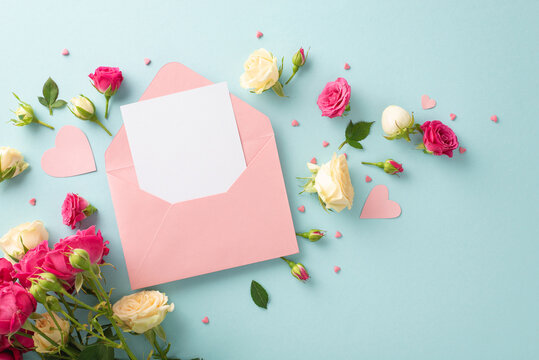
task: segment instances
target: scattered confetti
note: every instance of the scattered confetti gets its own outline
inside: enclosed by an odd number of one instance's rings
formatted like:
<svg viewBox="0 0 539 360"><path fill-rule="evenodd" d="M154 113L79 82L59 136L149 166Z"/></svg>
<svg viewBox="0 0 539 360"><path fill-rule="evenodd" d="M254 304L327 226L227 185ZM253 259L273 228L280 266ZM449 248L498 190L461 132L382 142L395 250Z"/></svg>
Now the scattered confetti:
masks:
<svg viewBox="0 0 539 360"><path fill-rule="evenodd" d="M335 273L339 273L341 270L342 269L338 266L334 266L334 271Z"/></svg>
<svg viewBox="0 0 539 360"><path fill-rule="evenodd" d="M467 149L463 147L459 147L459 153L463 154L463 153L467 151Z"/></svg>
<svg viewBox="0 0 539 360"><path fill-rule="evenodd" d="M298 211L304 213L305 211L305 206L303 205L299 207L298 206Z"/></svg>
<svg viewBox="0 0 539 360"><path fill-rule="evenodd" d="M293 127L295 127L299 126L299 122L297 120L293 120L291 124L292 124Z"/></svg>
<svg viewBox="0 0 539 360"><path fill-rule="evenodd" d="M151 59L147 58L145 58L144 61L145 65L149 65L151 63Z"/></svg>
<svg viewBox="0 0 539 360"><path fill-rule="evenodd" d="M322 147L327 147L329 144L329 142L325 141L323 141L322 145L324 146Z"/></svg>
<svg viewBox="0 0 539 360"><path fill-rule="evenodd" d="M373 180L372 179L371 177L367 175L365 179L366 182L369 183Z"/></svg>
<svg viewBox="0 0 539 360"><path fill-rule="evenodd" d="M436 102L433 98L432 100L428 95L422 95L421 100L421 104L423 109L430 109L435 107L436 106Z"/></svg>
<svg viewBox="0 0 539 360"><path fill-rule="evenodd" d="M351 68L349 64L347 63L345 63L344 68L345 70L349 70Z"/></svg>
<svg viewBox="0 0 539 360"><path fill-rule="evenodd" d="M490 120L496 123L498 122L498 117L496 115L492 115L490 118Z"/></svg>
<svg viewBox="0 0 539 360"><path fill-rule="evenodd" d="M341 238L342 236L342 232L341 234L338 230L335 235L335 238Z"/></svg>
<svg viewBox="0 0 539 360"><path fill-rule="evenodd" d="M263 33L259 31L257 31L256 36L257 38L261 38L263 35Z"/></svg>
<svg viewBox="0 0 539 360"><path fill-rule="evenodd" d="M310 163L315 164L317 164L317 160L316 157L313 157L310 161Z"/></svg>
<svg viewBox="0 0 539 360"><path fill-rule="evenodd" d="M209 319L207 316L202 319L202 323L207 324L209 323Z"/></svg>
<svg viewBox="0 0 539 360"><path fill-rule="evenodd" d="M29 204L33 206L37 205L36 204L36 200L37 199L33 198L29 200Z"/></svg>
<svg viewBox="0 0 539 360"><path fill-rule="evenodd" d="M449 116L451 120L455 120L456 116L454 113L451 113Z"/></svg>
<svg viewBox="0 0 539 360"><path fill-rule="evenodd" d="M69 53L68 49L63 49L61 53L64 57L65 56L69 55Z"/></svg>

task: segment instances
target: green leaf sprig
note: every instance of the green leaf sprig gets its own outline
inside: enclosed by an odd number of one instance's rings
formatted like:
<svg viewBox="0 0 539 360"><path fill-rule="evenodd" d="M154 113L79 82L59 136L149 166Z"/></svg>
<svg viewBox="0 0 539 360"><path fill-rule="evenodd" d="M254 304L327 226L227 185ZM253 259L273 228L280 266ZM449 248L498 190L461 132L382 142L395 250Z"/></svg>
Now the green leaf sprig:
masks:
<svg viewBox="0 0 539 360"><path fill-rule="evenodd" d="M341 149L346 143L353 147L359 149L363 149L363 147L359 141L364 140L370 133L371 126L375 122L365 122L361 121L355 124L350 120L345 132L345 141L340 145L338 149Z"/></svg>
<svg viewBox="0 0 539 360"><path fill-rule="evenodd" d="M44 97L39 96L38 99L41 104L49 109L49 114L52 115L53 113L53 109L60 108L64 107L67 103L67 102L58 98L59 93L59 89L57 85L51 77L44 83L42 92Z"/></svg>
<svg viewBox="0 0 539 360"><path fill-rule="evenodd" d="M259 283L254 280L251 282L251 286L250 290L252 299L254 303L258 306L262 308L267 309L267 305L269 300L269 297L267 292Z"/></svg>

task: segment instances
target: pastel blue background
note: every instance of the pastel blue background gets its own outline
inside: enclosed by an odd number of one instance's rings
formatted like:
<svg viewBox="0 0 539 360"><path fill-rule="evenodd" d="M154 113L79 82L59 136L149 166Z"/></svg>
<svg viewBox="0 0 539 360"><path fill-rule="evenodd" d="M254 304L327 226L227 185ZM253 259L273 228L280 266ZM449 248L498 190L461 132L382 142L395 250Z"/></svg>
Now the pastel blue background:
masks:
<svg viewBox="0 0 539 360"><path fill-rule="evenodd" d="M87 75L100 65L120 66L126 80L112 102L112 114L105 124L115 133L122 123L118 106L136 101L161 66L170 61L180 61L213 81L228 81L231 92L270 116L275 131L295 226L299 231L317 227L329 230L327 239L315 244L300 240L301 254L293 257L307 266L313 278L304 285L290 276L286 263L276 260L158 286L177 306L163 324L173 343L172 354L186 359L197 354L209 360L228 359L535 359L539 358L538 167L537 160L539 65L539 2L531 0L503 1L263 1L34 1L2 1L0 5L0 42L2 46L0 73L0 144L13 146L23 151L32 167L26 174L0 185L0 233L24 221L42 219L51 233L51 243L73 232L61 223L60 207L66 192L77 192L91 201L100 211L84 225L96 224L111 243L110 261L119 269L106 271L116 299L130 291L123 255L105 173L103 154L111 139L99 127L78 120L65 109L56 111L53 119L37 101L43 82L51 75L60 86L60 98L68 99L82 92L94 100L102 117L105 100L91 87ZM348 119L376 121L362 151L346 147L356 193L354 209L337 214L325 214L314 196L300 195L297 177L307 175L305 163L314 156L326 162L342 140ZM57 179L47 176L40 167L41 154L53 145L56 132L40 127L17 128L4 123L16 107L11 90L33 104L39 117L59 128L67 124L76 125L88 135L99 171L74 178ZM415 113L418 122L439 119L452 126L467 151L452 158L427 156L405 142L383 140L379 115L388 104L398 104ZM283 100L270 93L254 96L238 86L243 63L251 51L263 46L286 59L285 77L289 75L291 55L301 46L312 47L307 64L285 90L289 97ZM315 101L326 82L345 76L352 86L351 115L346 119L323 119ZM402 204L402 217L392 220L359 220L360 210L372 186L387 184L391 198ZM390 156L404 163L405 173L399 179L359 164L363 161L380 161ZM256 307L250 299L249 286L253 278L265 286L271 298L267 312ZM439 102L433 110L421 110L420 95L428 94ZM150 350L133 338L129 339L141 358ZM226 230L215 229L215 236L226 237ZM27 204L31 197L38 199L35 208ZM334 264L343 267L340 275L333 272ZM65 58L59 52L67 47L71 54ZM294 118L301 123L296 129L289 125ZM500 118L497 124L489 120L494 113ZM344 235L340 240L333 237L337 229ZM210 325L200 323L204 316L210 317ZM374 180L368 184L363 180L368 173ZM255 37L257 29L265 34L260 40ZM449 120L450 112L458 115L454 123ZM346 61L352 66L348 72L342 69ZM142 60L147 57L153 61L147 67ZM305 204L304 215L295 209ZM324 139L332 145L323 149Z"/></svg>

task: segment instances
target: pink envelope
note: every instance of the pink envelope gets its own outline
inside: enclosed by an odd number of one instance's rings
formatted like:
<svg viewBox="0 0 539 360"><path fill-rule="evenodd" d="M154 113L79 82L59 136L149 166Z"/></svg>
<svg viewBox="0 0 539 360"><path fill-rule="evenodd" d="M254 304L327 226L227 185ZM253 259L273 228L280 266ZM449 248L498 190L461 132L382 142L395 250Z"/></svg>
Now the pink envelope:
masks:
<svg viewBox="0 0 539 360"><path fill-rule="evenodd" d="M222 270L297 253L298 248L274 135L269 118L232 94L231 99L242 144L247 167L227 192L202 198L172 204L140 189L138 183L125 129L121 127L105 154L106 170L112 198L132 289L136 289ZM169 63L160 70L139 100L143 100L213 84L211 82L180 63ZM216 161L226 161L217 154ZM192 151L205 151L203 147Z"/></svg>

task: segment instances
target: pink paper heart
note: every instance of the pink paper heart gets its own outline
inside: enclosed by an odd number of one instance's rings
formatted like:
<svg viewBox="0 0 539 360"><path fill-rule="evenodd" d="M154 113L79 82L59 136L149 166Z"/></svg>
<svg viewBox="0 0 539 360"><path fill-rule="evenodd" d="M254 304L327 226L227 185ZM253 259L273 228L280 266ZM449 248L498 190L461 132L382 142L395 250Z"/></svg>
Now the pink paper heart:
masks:
<svg viewBox="0 0 539 360"><path fill-rule="evenodd" d="M207 324L209 323L209 319L207 316L202 319L202 323Z"/></svg>
<svg viewBox="0 0 539 360"><path fill-rule="evenodd" d="M149 65L151 62L152 61L148 58L145 58L144 61L145 65Z"/></svg>
<svg viewBox="0 0 539 360"><path fill-rule="evenodd" d="M344 68L345 70L349 70L351 68L349 64L347 63L345 63Z"/></svg>
<svg viewBox="0 0 539 360"><path fill-rule="evenodd" d="M29 200L29 204L33 206L37 205L36 204L36 200L37 199L33 198Z"/></svg>
<svg viewBox="0 0 539 360"><path fill-rule="evenodd" d="M397 218L401 213L401 209L399 203L388 199L388 188L384 185L376 185L371 191L365 203L361 213L360 218L366 219L383 218Z"/></svg>
<svg viewBox="0 0 539 360"><path fill-rule="evenodd" d="M347 153L343 153L346 159L348 158Z"/></svg>
<svg viewBox="0 0 539 360"><path fill-rule="evenodd" d="M449 115L451 120L455 120L456 116L454 113L452 113Z"/></svg>
<svg viewBox="0 0 539 360"><path fill-rule="evenodd" d="M68 49L63 49L61 53L64 57L65 56L69 55L69 53Z"/></svg>
<svg viewBox="0 0 539 360"><path fill-rule="evenodd" d="M299 126L299 122L297 120L293 120L291 124L293 124L291 125L295 127Z"/></svg>
<svg viewBox="0 0 539 360"><path fill-rule="evenodd" d="M421 100L421 104L423 109L430 109L436 106L436 102L433 98L432 100L428 95L422 95Z"/></svg>
<svg viewBox="0 0 539 360"><path fill-rule="evenodd" d="M263 35L263 33L259 31L257 31L256 37L259 38L261 38Z"/></svg>
<svg viewBox="0 0 539 360"><path fill-rule="evenodd" d="M372 178L371 177L367 175L365 179L366 182L368 183L372 181Z"/></svg>
<svg viewBox="0 0 539 360"><path fill-rule="evenodd" d="M334 266L334 271L335 273L339 273L341 270L342 269L338 266Z"/></svg>
<svg viewBox="0 0 539 360"><path fill-rule="evenodd" d="M298 211L304 213L305 211L305 206L303 205L299 207L298 206Z"/></svg>
<svg viewBox="0 0 539 360"><path fill-rule="evenodd" d="M459 147L459 153L463 154L463 153L467 151L467 149L463 147Z"/></svg>
<svg viewBox="0 0 539 360"><path fill-rule="evenodd" d="M310 161L310 163L315 164L317 164L317 160L314 156Z"/></svg>
<svg viewBox="0 0 539 360"><path fill-rule="evenodd" d="M329 144L329 142L325 141L323 141L322 145L324 146L322 147L327 147Z"/></svg>
<svg viewBox="0 0 539 360"><path fill-rule="evenodd" d="M335 235L335 238L341 238L342 236L342 232L341 234L338 230Z"/></svg>
<svg viewBox="0 0 539 360"><path fill-rule="evenodd" d="M498 117L496 115L492 115L490 119L492 119L490 120L496 123L498 122Z"/></svg>
<svg viewBox="0 0 539 360"><path fill-rule="evenodd" d="M43 154L41 161L41 168L49 175L55 177L70 177L96 171L95 160L90 145L86 136L81 130L76 127L68 125L61 128L56 136L55 147L48 150Z"/></svg>

